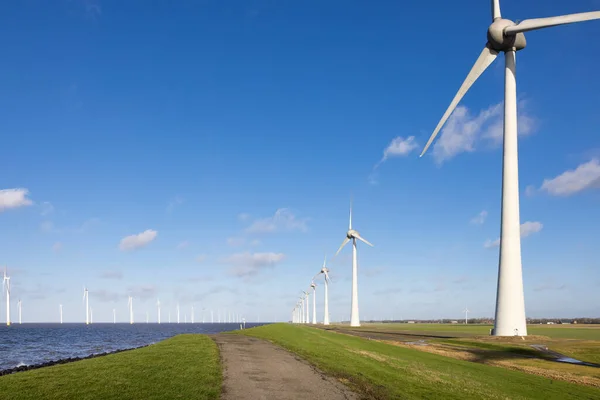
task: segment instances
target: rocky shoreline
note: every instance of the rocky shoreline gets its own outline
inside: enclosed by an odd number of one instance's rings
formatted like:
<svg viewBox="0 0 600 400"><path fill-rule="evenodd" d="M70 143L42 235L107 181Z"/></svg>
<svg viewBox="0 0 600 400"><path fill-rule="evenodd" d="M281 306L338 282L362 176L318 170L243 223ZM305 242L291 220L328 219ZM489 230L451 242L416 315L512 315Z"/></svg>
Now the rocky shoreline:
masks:
<svg viewBox="0 0 600 400"><path fill-rule="evenodd" d="M143 345L141 346L116 350L113 351L94 354L82 357L73 357L62 359L45 362L40 364L26 365L16 367L2 370L0 370L0 376L36 369L62 364L93 358L100 357L108 355L141 348L149 346L150 345Z"/></svg>

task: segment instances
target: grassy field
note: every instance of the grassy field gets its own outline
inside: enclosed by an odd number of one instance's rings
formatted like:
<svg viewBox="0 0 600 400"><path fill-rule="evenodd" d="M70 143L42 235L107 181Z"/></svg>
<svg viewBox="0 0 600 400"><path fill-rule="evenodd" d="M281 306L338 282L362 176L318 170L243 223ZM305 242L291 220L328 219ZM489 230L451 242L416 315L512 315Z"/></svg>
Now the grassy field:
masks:
<svg viewBox="0 0 600 400"><path fill-rule="evenodd" d="M308 327L284 324L276 324L242 331L237 333L267 339L296 353L324 371L347 383L357 391L371 399L420 399L424 398L457 399L537 399L598 399L598 389L566 382L553 380L527 373L443 356L414 349Z"/></svg>
<svg viewBox="0 0 600 400"><path fill-rule="evenodd" d="M388 323L384 324L378 323L367 323L356 329L363 330L375 329L383 331L404 331L413 333L436 334L458 337L489 335L492 325L439 324L410 324ZM538 335L547 336L551 338L600 340L600 325L560 325L528 325L528 335Z"/></svg>
<svg viewBox="0 0 600 400"><path fill-rule="evenodd" d="M220 398L222 375L218 347L209 337L201 335L181 335L147 347L111 355L4 376L0 378L0 399L6 400L35 399L155 399L216 399Z"/></svg>

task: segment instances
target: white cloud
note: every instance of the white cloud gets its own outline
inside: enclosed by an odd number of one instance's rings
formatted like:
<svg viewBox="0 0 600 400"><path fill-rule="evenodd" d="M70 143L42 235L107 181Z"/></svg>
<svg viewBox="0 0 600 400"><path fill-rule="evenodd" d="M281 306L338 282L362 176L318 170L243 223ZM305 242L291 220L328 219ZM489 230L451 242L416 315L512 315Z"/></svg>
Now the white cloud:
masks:
<svg viewBox="0 0 600 400"><path fill-rule="evenodd" d="M473 224L480 225L484 223L487 217L488 213L486 210L483 210L476 216L470 220L470 223Z"/></svg>
<svg viewBox="0 0 600 400"><path fill-rule="evenodd" d="M415 136L410 136L406 138L399 136L394 138L388 146L384 149L383 156L382 160L379 162L384 162L389 158L394 157L405 156L417 149L418 145L415 140Z"/></svg>
<svg viewBox="0 0 600 400"><path fill-rule="evenodd" d="M298 219L288 208L279 208L272 217L255 220L246 230L247 233L270 233L278 231L289 231L298 230L304 232L307 230L306 223L307 219Z"/></svg>
<svg viewBox="0 0 600 400"><path fill-rule="evenodd" d="M568 196L582 191L587 189L600 187L600 161L595 158L585 163L580 165L575 169L566 171L552 179L545 179L541 185L540 190L545 191L551 195L558 196Z"/></svg>
<svg viewBox="0 0 600 400"><path fill-rule="evenodd" d="M4 189L0 190L0 212L11 209L21 207L32 205L34 203L29 199L27 198L29 191L23 188L15 188L11 189Z"/></svg>
<svg viewBox="0 0 600 400"><path fill-rule="evenodd" d="M54 210L54 209L53 205L49 202L43 202L41 205L41 210L40 214L43 216L45 216L51 214Z"/></svg>
<svg viewBox="0 0 600 400"><path fill-rule="evenodd" d="M533 221L527 221L520 225L520 235L522 239L540 231L543 229L543 225L541 222ZM493 241L487 240L484 244L484 248L489 248L496 247L500 245L500 238Z"/></svg>
<svg viewBox="0 0 600 400"><path fill-rule="evenodd" d="M233 275L240 277L250 277L255 275L265 268L272 268L285 259L285 255L282 253L267 252L263 253L252 253L247 252L241 253L234 254L221 260L223 262L232 265L232 267L229 272Z"/></svg>
<svg viewBox="0 0 600 400"><path fill-rule="evenodd" d="M59 252L62 248L63 247L62 243L58 242L57 242L52 246L52 250L55 252Z"/></svg>
<svg viewBox="0 0 600 400"><path fill-rule="evenodd" d="M176 247L178 250L181 250L189 246L189 242L187 241L188 240L184 241L178 244Z"/></svg>
<svg viewBox="0 0 600 400"><path fill-rule="evenodd" d="M448 120L440 133L440 137L433 147L433 157L437 163L441 163L463 152L474 152L481 143L496 146L501 143L503 134L503 102L499 103L481 111L478 115L474 116L466 106L458 106ZM525 108L526 102L520 100L519 107L518 122L519 126L518 131L519 135L526 135L532 133L536 126L536 120L528 114Z"/></svg>
<svg viewBox="0 0 600 400"><path fill-rule="evenodd" d="M125 237L120 241L119 248L123 251L127 251L136 249L144 247L155 239L157 235L157 231L149 229L141 233L132 235Z"/></svg>

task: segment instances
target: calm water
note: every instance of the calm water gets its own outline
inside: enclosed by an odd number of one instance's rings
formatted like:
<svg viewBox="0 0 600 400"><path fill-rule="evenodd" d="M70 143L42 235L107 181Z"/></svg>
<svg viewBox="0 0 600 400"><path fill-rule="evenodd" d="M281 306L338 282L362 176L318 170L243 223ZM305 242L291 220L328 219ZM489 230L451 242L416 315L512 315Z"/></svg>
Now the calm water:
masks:
<svg viewBox="0 0 600 400"><path fill-rule="evenodd" d="M16 367L20 365L30 365L72 357L80 357L104 352L130 348L154 343L178 334L187 333L215 333L239 329L239 323L234 323L156 324L137 323L132 325L126 324L94 323L90 325L66 324L14 324L9 327L0 325L0 370ZM245 323L247 328L263 324Z"/></svg>

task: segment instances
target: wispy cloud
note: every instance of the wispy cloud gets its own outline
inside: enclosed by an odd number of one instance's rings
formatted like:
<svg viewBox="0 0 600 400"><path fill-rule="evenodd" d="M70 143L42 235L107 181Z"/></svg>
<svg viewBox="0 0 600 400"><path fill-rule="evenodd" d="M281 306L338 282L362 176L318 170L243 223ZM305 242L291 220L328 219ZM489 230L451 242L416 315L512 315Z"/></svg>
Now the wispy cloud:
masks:
<svg viewBox="0 0 600 400"><path fill-rule="evenodd" d="M29 190L22 188L15 188L11 189L4 189L0 190L0 213L8 210L32 205L34 203L28 198Z"/></svg>
<svg viewBox="0 0 600 400"><path fill-rule="evenodd" d="M122 271L114 270L106 270L101 273L100 278L105 279L114 279L119 280L123 278L123 273Z"/></svg>
<svg viewBox="0 0 600 400"><path fill-rule="evenodd" d="M220 261L231 266L229 273L238 277L245 277L245 278L257 275L262 270L266 268L272 268L285 259L285 255L282 253L267 252L263 253L252 253L247 252L243 253L238 253L224 258Z"/></svg>
<svg viewBox="0 0 600 400"><path fill-rule="evenodd" d="M167 213L172 213L175 209L177 207L184 203L184 199L179 196L177 196L172 199L169 202L166 209Z"/></svg>
<svg viewBox="0 0 600 400"><path fill-rule="evenodd" d="M189 246L189 242L187 241L188 240L184 241L178 244L176 247L178 250L181 250Z"/></svg>
<svg viewBox="0 0 600 400"><path fill-rule="evenodd" d="M144 247L154 240L157 235L157 231L149 229L141 233L128 236L124 237L121 241L119 245L120 250L124 251L128 251L138 249Z"/></svg>
<svg viewBox="0 0 600 400"><path fill-rule="evenodd" d="M201 254L197 256L196 255L195 261L199 263L201 263L205 261L206 261L207 257L205 254Z"/></svg>
<svg viewBox="0 0 600 400"><path fill-rule="evenodd" d="M458 106L446 123L440 134L439 138L433 147L432 154L436 163L440 164L463 152L472 152L482 145L497 147L501 142L503 134L503 101L474 115L466 106ZM518 134L527 135L533 132L537 125L537 120L527 113L526 102L522 100L518 103L519 108L518 121L519 127Z"/></svg>
<svg viewBox="0 0 600 400"><path fill-rule="evenodd" d="M600 188L600 163L599 159L595 158L587 162L579 165L576 169L568 170L553 178L544 180L539 190L554 196L569 196L593 188ZM529 186L527 189L530 195L536 191L534 187Z"/></svg>
<svg viewBox="0 0 600 400"><path fill-rule="evenodd" d="M272 217L269 217L255 220L245 231L248 233L271 233L281 231L296 231L294 230L305 232L307 231L307 218L297 218L289 208L279 208Z"/></svg>
<svg viewBox="0 0 600 400"><path fill-rule="evenodd" d="M395 157L399 157L406 156L416 150L419 146L415 139L415 136L409 136L405 138L401 136L396 136L384 150L381 160L377 163L375 167L376 167L390 158Z"/></svg>
<svg viewBox="0 0 600 400"><path fill-rule="evenodd" d="M480 225L482 225L485 221L487 217L488 213L486 210L482 210L477 216L473 217L470 221L471 224Z"/></svg>
<svg viewBox="0 0 600 400"><path fill-rule="evenodd" d="M520 232L521 238L524 238L530 236L535 233L539 232L543 229L543 225L541 222L533 221L527 221L520 225ZM493 241L488 239L484 244L484 248L491 248L496 247L500 245L500 238Z"/></svg>
<svg viewBox="0 0 600 400"><path fill-rule="evenodd" d="M43 202L40 206L41 208L40 215L45 216L46 216L53 213L54 211L54 206L49 202Z"/></svg>

